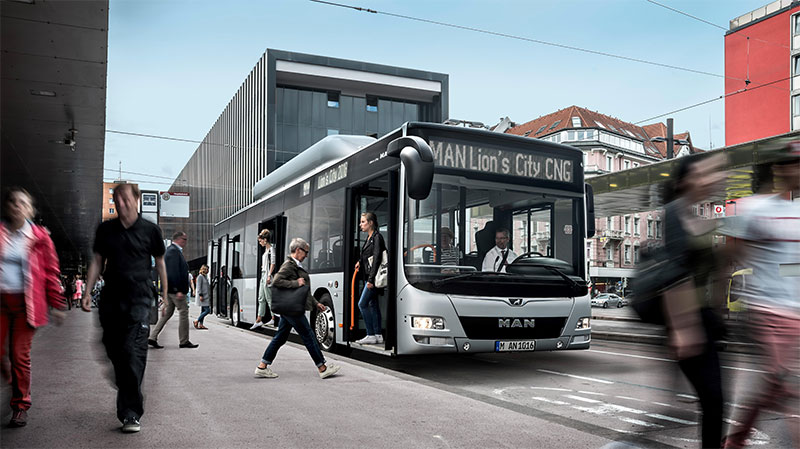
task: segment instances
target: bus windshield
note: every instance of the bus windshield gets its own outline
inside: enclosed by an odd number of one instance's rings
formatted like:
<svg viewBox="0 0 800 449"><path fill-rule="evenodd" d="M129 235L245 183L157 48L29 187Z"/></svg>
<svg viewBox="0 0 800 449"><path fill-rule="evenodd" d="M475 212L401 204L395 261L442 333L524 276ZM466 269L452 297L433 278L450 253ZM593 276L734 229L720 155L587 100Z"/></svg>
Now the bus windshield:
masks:
<svg viewBox="0 0 800 449"><path fill-rule="evenodd" d="M436 174L430 195L424 200L407 199L404 229L404 270L409 283L428 291L473 295L558 296L576 296L572 287L578 283L585 285L582 250L583 232L583 200L579 194L520 185L489 182L458 176ZM502 239L508 230L506 264L501 261L495 239ZM519 269L525 262L540 269Z"/></svg>

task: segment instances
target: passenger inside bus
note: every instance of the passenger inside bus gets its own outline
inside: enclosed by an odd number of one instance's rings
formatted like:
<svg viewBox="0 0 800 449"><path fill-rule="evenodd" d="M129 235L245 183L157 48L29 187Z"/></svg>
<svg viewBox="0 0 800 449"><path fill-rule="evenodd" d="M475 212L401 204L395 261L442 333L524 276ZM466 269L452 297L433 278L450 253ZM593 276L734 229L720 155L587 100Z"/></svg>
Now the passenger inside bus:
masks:
<svg viewBox="0 0 800 449"><path fill-rule="evenodd" d="M442 265L459 265L459 251L454 241L454 232L448 227L442 227L441 230L440 235L439 260Z"/></svg>

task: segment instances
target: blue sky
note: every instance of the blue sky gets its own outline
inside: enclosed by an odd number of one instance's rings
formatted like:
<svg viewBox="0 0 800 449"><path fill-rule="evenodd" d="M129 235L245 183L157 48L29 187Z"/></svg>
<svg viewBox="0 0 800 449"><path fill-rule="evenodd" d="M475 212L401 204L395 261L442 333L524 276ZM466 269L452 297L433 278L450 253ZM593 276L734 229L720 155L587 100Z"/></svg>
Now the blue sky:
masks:
<svg viewBox="0 0 800 449"><path fill-rule="evenodd" d="M201 140L267 47L446 73L450 75L450 117L494 124L504 115L521 123L574 104L631 122L635 122L723 95L723 79L499 37L298 0L209 0L110 0L107 129ZM416 1L339 0L344 3L377 10L489 30L689 68L724 75L724 31L643 0L473 1L438 0ZM120 160L125 171L175 178L198 145L114 134L106 134L105 168L117 170ZM703 148L724 146L724 104L722 100L674 115L676 132L691 131L694 143ZM768 3L768 0L658 0L664 4L727 28L729 20ZM123 172L123 178L140 181L141 187L165 190L171 181ZM105 179L116 178L116 172L105 171Z"/></svg>

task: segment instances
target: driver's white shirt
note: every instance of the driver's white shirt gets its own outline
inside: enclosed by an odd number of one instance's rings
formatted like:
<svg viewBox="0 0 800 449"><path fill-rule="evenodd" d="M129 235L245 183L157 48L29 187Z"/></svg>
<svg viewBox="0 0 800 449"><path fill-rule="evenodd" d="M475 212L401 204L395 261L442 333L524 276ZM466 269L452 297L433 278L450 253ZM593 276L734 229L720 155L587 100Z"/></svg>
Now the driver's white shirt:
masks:
<svg viewBox="0 0 800 449"><path fill-rule="evenodd" d="M506 272L506 266L503 266L501 270L497 270L501 263L503 256L503 251L507 251L508 253L506 260L506 265L511 263L519 256L512 250L507 248L503 250L495 246L485 256L482 266L482 271L495 271Z"/></svg>

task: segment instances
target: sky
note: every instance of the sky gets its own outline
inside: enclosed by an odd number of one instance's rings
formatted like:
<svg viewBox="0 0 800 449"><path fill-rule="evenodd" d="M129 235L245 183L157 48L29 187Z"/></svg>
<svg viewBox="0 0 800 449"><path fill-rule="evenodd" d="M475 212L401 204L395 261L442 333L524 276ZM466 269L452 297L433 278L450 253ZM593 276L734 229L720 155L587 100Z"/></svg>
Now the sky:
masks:
<svg viewBox="0 0 800 449"><path fill-rule="evenodd" d="M368 13L301 0L110 0L109 15L107 130L201 141L266 49L271 48L410 68L449 74L450 118L495 124L504 116L520 124L574 104L633 123L724 95L724 30L644 0L522 0L518 1L440 0L338 0L342 3L400 15L416 17L675 66L711 74L700 74L379 14ZM166 190L197 148L197 144L110 133L106 133L104 180L118 179L120 163L123 179L139 182L143 189ZM688 110L673 114L676 133L690 131L694 145L705 149L724 146L724 99ZM769 0L657 0L662 4L728 29L729 20L768 4ZM645 123L667 120L665 116Z"/></svg>

